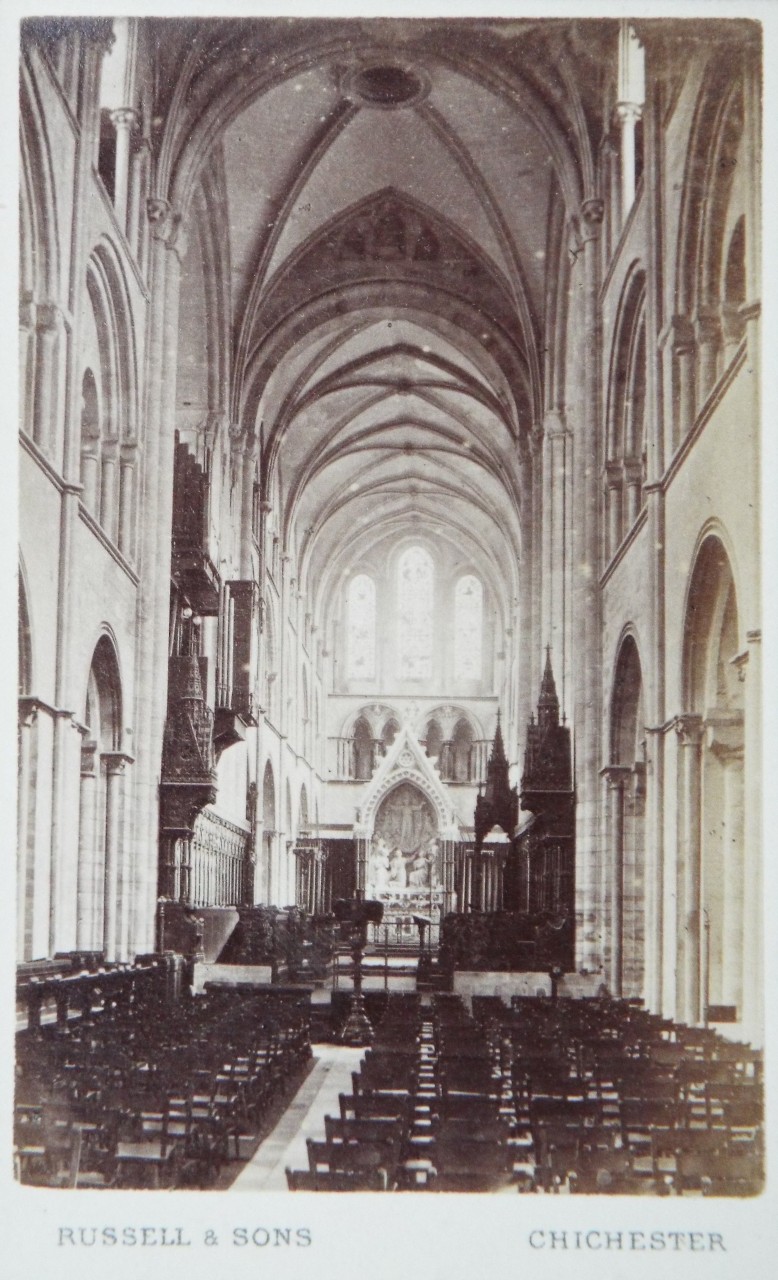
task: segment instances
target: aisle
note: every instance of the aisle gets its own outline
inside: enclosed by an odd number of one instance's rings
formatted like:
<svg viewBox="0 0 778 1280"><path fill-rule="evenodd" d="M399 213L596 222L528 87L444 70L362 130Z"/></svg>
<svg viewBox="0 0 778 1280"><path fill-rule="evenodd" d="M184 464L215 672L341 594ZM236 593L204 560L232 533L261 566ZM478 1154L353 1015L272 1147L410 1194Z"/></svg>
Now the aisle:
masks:
<svg viewBox="0 0 778 1280"><path fill-rule="evenodd" d="M338 1094L352 1092L351 1073L357 1070L365 1050L329 1044L314 1044L314 1065L281 1118L229 1189L233 1191L287 1191L285 1168L307 1169L308 1165L306 1138L323 1138L325 1114L339 1115Z"/></svg>

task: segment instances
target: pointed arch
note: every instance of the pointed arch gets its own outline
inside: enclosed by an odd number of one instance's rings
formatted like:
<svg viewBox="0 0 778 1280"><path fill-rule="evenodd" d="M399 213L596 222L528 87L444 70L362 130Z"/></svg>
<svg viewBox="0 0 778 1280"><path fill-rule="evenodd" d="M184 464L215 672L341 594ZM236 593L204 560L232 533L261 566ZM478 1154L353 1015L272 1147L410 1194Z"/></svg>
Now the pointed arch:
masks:
<svg viewBox="0 0 778 1280"><path fill-rule="evenodd" d="M364 716L360 715L355 723L353 733L353 777L357 780L367 780L372 776L374 761L374 746L372 730L368 721Z"/></svg>
<svg viewBox="0 0 778 1280"><path fill-rule="evenodd" d="M75 920L76 946L81 949L102 950L107 959L113 960L123 953L130 907L123 875L125 831L122 816L130 761L122 751L123 729L123 692L117 652L112 637L104 632L97 641L88 673L82 716L85 732L81 754L78 857Z"/></svg>
<svg viewBox="0 0 778 1280"><path fill-rule="evenodd" d="M452 781L464 783L471 781L472 750L475 738L473 727L469 717L460 717L454 728L451 744L451 760L450 775Z"/></svg>
<svg viewBox="0 0 778 1280"><path fill-rule="evenodd" d="M677 722L680 742L679 793L679 855L678 878L679 926L677 944L681 1015L691 1022L706 1017L709 1005L725 1006L735 1020L742 1015L744 996L744 958L746 930L760 928L757 920L746 922L743 890L746 862L744 835L744 760L747 737L744 695L737 664L740 647L740 623L735 580L723 538L710 529L701 541L690 575L686 606L682 663L682 682L686 712Z"/></svg>

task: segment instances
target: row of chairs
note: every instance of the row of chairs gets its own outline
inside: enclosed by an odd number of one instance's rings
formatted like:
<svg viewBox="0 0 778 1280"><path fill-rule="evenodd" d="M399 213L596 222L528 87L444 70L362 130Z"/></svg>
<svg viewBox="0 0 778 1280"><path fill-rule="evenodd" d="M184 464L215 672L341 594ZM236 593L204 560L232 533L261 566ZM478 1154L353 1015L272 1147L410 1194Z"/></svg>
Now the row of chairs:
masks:
<svg viewBox="0 0 778 1280"><path fill-rule="evenodd" d="M220 993L169 1007L163 1020L150 1020L143 1011L95 1014L63 1027L43 1027L35 1034L22 1033L18 1048L15 1117L15 1155L17 1175L22 1182L53 1186L211 1186L225 1161L241 1158L241 1137L257 1137L272 1106L288 1091L289 1083L311 1055L307 1012L270 994L241 999Z"/></svg>
<svg viewBox="0 0 778 1280"><path fill-rule="evenodd" d="M516 1000L510 1008L497 998L474 999L472 1017L456 997L437 996L428 1021L396 1015L383 1027L353 1078L353 1095L340 1097L340 1119L325 1119L325 1141L309 1145L309 1169L300 1175L289 1171L289 1185L326 1189L330 1176L341 1184L376 1186L379 1173L382 1189L497 1190L589 1193L751 1195L761 1188L763 1163L761 1057L748 1046L733 1045L705 1029L684 1027L648 1013L635 1002Z"/></svg>

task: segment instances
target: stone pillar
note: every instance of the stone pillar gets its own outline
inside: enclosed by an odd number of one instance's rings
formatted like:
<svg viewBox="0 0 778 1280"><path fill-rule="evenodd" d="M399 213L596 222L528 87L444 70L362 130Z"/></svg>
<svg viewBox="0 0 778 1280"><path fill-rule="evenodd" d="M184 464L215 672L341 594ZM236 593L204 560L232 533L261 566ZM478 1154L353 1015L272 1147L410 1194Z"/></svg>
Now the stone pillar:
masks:
<svg viewBox="0 0 778 1280"><path fill-rule="evenodd" d="M582 379L581 416L574 433L574 625L577 638L575 710L575 777L577 797L576 862L576 929L579 966L591 971L599 970L602 960L602 937L597 898L601 853L598 836L600 683L601 679L598 571L600 560L599 525L599 478L601 469L599 384L600 326L598 295L598 240L603 211L602 200L588 199L581 207L582 275L577 286L581 291L581 321L585 338L582 348Z"/></svg>
<svg viewBox="0 0 778 1280"><path fill-rule="evenodd" d="M743 993L741 1023L742 1037L760 1046L764 1041L764 939L763 860L765 855L762 842L762 776L761 763L762 729L761 631L747 631L747 657L739 670L744 682L744 802L742 883L743 901Z"/></svg>
<svg viewBox="0 0 778 1280"><path fill-rule="evenodd" d="M99 436L90 436L82 441L81 464L82 501L87 510L97 519L99 519L100 503L100 488L101 480L100 469L101 449Z"/></svg>
<svg viewBox="0 0 778 1280"><path fill-rule="evenodd" d="M244 440L244 452L242 478L241 529L240 554L240 574L242 579L246 581L252 578L252 552L254 541L254 490L257 460L259 451L259 437L254 431L247 431Z"/></svg>
<svg viewBox="0 0 778 1280"><path fill-rule="evenodd" d="M78 949L92 949L97 946L94 913L96 867L98 850L97 829L98 774L97 767L97 743L93 740L83 742L81 750L81 773L79 815L79 839L76 893L77 897L76 944Z"/></svg>
<svg viewBox="0 0 778 1280"><path fill-rule="evenodd" d="M561 704L564 709L568 693L567 682L568 656L566 646L567 616L569 609L567 585L569 526L567 511L570 480L568 473L571 435L566 428L561 412L554 410L547 413L544 420L542 517L543 523L543 565L542 580L543 600L541 628L543 641L551 644Z"/></svg>
<svg viewBox="0 0 778 1280"><path fill-rule="evenodd" d="M32 433L34 441L45 454L53 455L56 447L58 403L60 338L62 329L61 311L57 305L50 303L40 303L36 311L35 339L35 365Z"/></svg>
<svg viewBox="0 0 778 1280"><path fill-rule="evenodd" d="M130 159L130 142L131 134L137 122L136 112L127 106L111 111L110 118L115 130L116 138L114 188L114 206L118 223L123 233L128 233L128 202Z"/></svg>
<svg viewBox="0 0 778 1280"><path fill-rule="evenodd" d="M608 463L606 469L608 524L608 540L607 561L611 560L621 543L623 523L622 511L623 485L623 474L621 462L615 461Z"/></svg>
<svg viewBox="0 0 778 1280"><path fill-rule="evenodd" d="M22 698L19 704L18 738L17 879L17 961L22 962L33 958L33 911L36 883L36 824L38 755L37 748L38 706L34 699Z"/></svg>
<svg viewBox="0 0 778 1280"><path fill-rule="evenodd" d="M103 944L107 960L119 959L118 948L120 929L119 910L120 906L121 874L124 849L124 798L126 767L131 762L129 757L119 751L102 754L102 762L106 773L105 854L103 932Z"/></svg>
<svg viewBox="0 0 778 1280"><path fill-rule="evenodd" d="M743 891L744 865L743 833L744 821L743 770L743 752L742 748L719 748L719 756L724 768L724 827L722 832L723 852L723 984L722 1003L734 1005L738 1008L738 1018L742 1017L743 985L743 955L744 945L743 922Z"/></svg>
<svg viewBox="0 0 778 1280"><path fill-rule="evenodd" d="M148 137L136 133L131 135L132 151L130 163L130 180L128 200L127 235L131 250L135 257L143 277L145 278L147 269L148 226L146 216L146 200L148 192L148 178L151 154L151 143Z"/></svg>
<svg viewBox="0 0 778 1280"><path fill-rule="evenodd" d="M693 426L696 413L696 397L695 374L696 356L694 327L686 317L674 316L660 334L659 344L665 356L663 381L665 394L663 408L664 430L663 454L665 467Z"/></svg>
<svg viewBox="0 0 778 1280"><path fill-rule="evenodd" d="M704 312L697 315L695 325L697 359L696 368L697 378L696 395L698 408L704 404L716 381L718 374L718 355L721 343L721 328L718 316L711 312Z"/></svg>
<svg viewBox="0 0 778 1280"><path fill-rule="evenodd" d="M625 466L626 494L626 519L625 524L627 533L632 529L640 512L642 492L641 484L642 480L642 461L636 457L628 461Z"/></svg>
<svg viewBox="0 0 778 1280"><path fill-rule="evenodd" d="M625 791L631 779L631 771L624 767L612 766L603 771L607 792L606 798L607 810L606 824L608 845L606 852L608 875L607 895L610 944L610 962L607 973L607 981L612 996L620 998L623 993L624 887L625 851Z"/></svg>
<svg viewBox="0 0 778 1280"><path fill-rule="evenodd" d="M139 550L140 576L136 687L138 691L136 737L134 863L136 883L132 892L136 907L130 946L141 953L154 949L154 923L157 895L158 792L166 701L174 451L173 447L180 263L185 247L179 217L166 200L149 200L148 213L152 231L151 292L147 343L148 359L145 436L143 443L143 520Z"/></svg>
<svg viewBox="0 0 778 1280"><path fill-rule="evenodd" d="M636 191L636 156L635 137L636 127L642 113L640 105L632 102L618 102L615 108L620 130L620 163L622 224L625 221L634 203Z"/></svg>
<svg viewBox="0 0 778 1280"><path fill-rule="evenodd" d="M125 443L120 449L119 521L118 544L120 550L127 560L133 561L135 557L135 471L137 452L137 445L133 443Z"/></svg>
<svg viewBox="0 0 778 1280"><path fill-rule="evenodd" d="M32 382L34 367L35 331L36 307L31 293L25 292L20 299L19 318L19 393L20 427L27 434L31 436L33 432L31 417L33 402L33 393Z"/></svg>
<svg viewBox="0 0 778 1280"><path fill-rule="evenodd" d="M103 441L101 460L100 522L107 537L113 542L117 542L117 493L118 483L117 478L118 444L116 440Z"/></svg>
<svg viewBox="0 0 778 1280"><path fill-rule="evenodd" d="M84 281L89 244L90 202L93 163L98 139L100 67L103 55L113 40L111 20L93 19L80 22L81 46L79 61L79 127L75 157L68 288L69 336L63 363L64 385L67 389L62 437L62 476L59 559L57 587L56 670L54 701L57 710L54 727L50 856L49 955L72 944L75 937L75 918L71 925L67 917L73 906L72 893L68 901L69 911L65 911L61 885L75 878L76 867L67 865L69 857L77 858L73 827L73 809L79 789L80 728L72 713L83 701L82 672L75 669L74 657L79 651L76 640L80 619L74 616L76 594L74 590L74 544L80 497L81 413L80 338L83 316L90 305ZM48 358L57 370L48 381L50 387L58 381L60 360L53 343ZM50 404L49 450L53 451L55 403ZM72 731L79 733L77 746Z"/></svg>
<svg viewBox="0 0 778 1280"><path fill-rule="evenodd" d="M696 714L679 717L676 726L681 749L679 767L679 852L678 977L678 1017L690 1024L698 1024L701 1018L701 817L701 763L702 721Z"/></svg>

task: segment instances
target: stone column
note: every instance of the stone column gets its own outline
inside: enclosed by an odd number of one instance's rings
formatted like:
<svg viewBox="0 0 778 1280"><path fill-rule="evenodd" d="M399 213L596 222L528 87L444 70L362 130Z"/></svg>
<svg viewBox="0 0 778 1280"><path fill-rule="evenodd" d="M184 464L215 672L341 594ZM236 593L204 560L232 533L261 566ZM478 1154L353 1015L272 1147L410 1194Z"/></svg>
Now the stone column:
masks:
<svg viewBox="0 0 778 1280"><path fill-rule="evenodd" d="M552 410L545 415L543 443L543 485L542 508L543 532L543 571L542 576L543 602L541 627L543 641L551 644L561 706L565 706L568 693L567 674L569 657L566 646L566 625L569 606L567 594L568 543L570 532L567 511L570 480L568 473L571 433L566 429L562 411ZM533 704L538 692L536 688L533 692Z"/></svg>
<svg viewBox="0 0 778 1280"><path fill-rule="evenodd" d="M147 342L148 358L145 435L143 443L144 495L143 520L138 554L140 571L136 689L137 693L134 864L136 881L132 895L137 907L131 935L131 948L141 952L153 950L157 888L158 790L167 690L168 642L176 374L180 259L186 249L179 216L165 200L149 200L148 212L152 233L151 296Z"/></svg>
<svg viewBox="0 0 778 1280"><path fill-rule="evenodd" d="M128 201L130 158L130 142L131 134L137 123L137 113L127 106L111 111L110 118L115 130L116 138L114 188L114 206L118 223L123 233L128 234Z"/></svg>
<svg viewBox="0 0 778 1280"><path fill-rule="evenodd" d="M133 442L122 444L120 451L119 521L118 547L126 559L132 562L135 557L135 472L137 453L137 445Z"/></svg>
<svg viewBox="0 0 778 1280"><path fill-rule="evenodd" d="M43 452L53 456L56 448L59 380L59 347L62 328L62 315L59 307L52 303L40 303L36 310L35 339L35 364L32 433L34 441Z"/></svg>
<svg viewBox="0 0 778 1280"><path fill-rule="evenodd" d="M616 461L607 463L606 475L608 502L608 546L606 560L612 559L621 543L623 523L622 510L623 486L623 472L621 462Z"/></svg>
<svg viewBox="0 0 778 1280"><path fill-rule="evenodd" d="M711 311L698 313L695 322L695 331L697 356L696 371L697 375L696 400L698 409L704 404L716 381L718 374L718 355L721 343L721 330L719 317Z"/></svg>
<svg viewBox="0 0 778 1280"><path fill-rule="evenodd" d="M743 780L743 752L742 748L719 748L719 756L724 767L724 828L722 833L724 882L723 889L723 1003L737 1006L738 1016L742 1017L743 989L743 952L744 948L743 913L744 852L743 847L744 811Z"/></svg>
<svg viewBox="0 0 778 1280"><path fill-rule="evenodd" d="M93 740L83 742L81 753L81 774L79 816L79 839L76 893L77 899L76 944L78 949L93 949L98 945L95 935L94 903L97 845L97 806L98 792L97 743Z"/></svg>
<svg viewBox="0 0 778 1280"><path fill-rule="evenodd" d="M640 512L641 504L642 461L636 457L627 461L625 468L626 492L626 533L632 529Z"/></svg>
<svg viewBox="0 0 778 1280"><path fill-rule="evenodd" d="M100 503L100 489L101 479L100 470L101 449L99 436L91 436L82 441L81 466L82 500L85 507L99 521Z"/></svg>
<svg viewBox="0 0 778 1280"><path fill-rule="evenodd" d="M117 478L118 444L116 440L103 441L101 463L100 523L107 537L113 542L117 542L117 494L118 482Z"/></svg>
<svg viewBox="0 0 778 1280"><path fill-rule="evenodd" d="M608 870L607 894L610 941L610 962L607 979L609 988L613 997L621 997L623 990L624 889L625 839L625 790L631 779L631 772L627 767L611 766L603 771L607 789L607 818L606 823L608 846L606 853Z"/></svg>
<svg viewBox="0 0 778 1280"><path fill-rule="evenodd" d="M17 959L20 963L33 957L33 907L36 883L35 851L37 784L37 741L38 707L36 699L25 697L19 703L18 737L17 882Z"/></svg>
<svg viewBox="0 0 778 1280"><path fill-rule="evenodd" d="M119 895L119 874L122 855L124 780L127 757L120 752L103 753L102 760L106 775L106 798L103 939L103 947L107 960L117 959L117 950Z"/></svg>
<svg viewBox="0 0 778 1280"><path fill-rule="evenodd" d="M746 632L748 647L740 671L744 683L744 774L743 855L742 878L743 906L743 993L741 1023L742 1037L760 1046L764 1042L764 941L763 860L765 856L762 840L762 778L761 763L762 727L761 631Z"/></svg>
<svg viewBox="0 0 778 1280"><path fill-rule="evenodd" d="M240 559L240 572L242 579L247 581L252 578L252 552L254 541L254 489L256 473L256 465L259 452L259 436L250 429L244 436L244 453L242 475L242 497Z"/></svg>
<svg viewBox="0 0 778 1280"><path fill-rule="evenodd" d="M663 450L665 466L669 463L682 441L688 434L694 423L696 412L696 392L695 377L696 353L694 328L688 318L681 316L673 316L659 335L659 345L664 355L664 401L663 405L664 435Z"/></svg>
<svg viewBox="0 0 778 1280"><path fill-rule="evenodd" d="M146 217L146 200L148 192L148 178L151 156L151 143L149 138L135 132L131 137L130 183L128 201L127 236L131 250L136 258L141 274L145 278L147 270L148 224Z"/></svg>
<svg viewBox="0 0 778 1280"><path fill-rule="evenodd" d="M603 209L602 200L588 199L581 206L582 275L578 285L582 295L580 311L583 329L581 418L574 433L574 526L573 530L575 631L577 638L575 712L575 775L577 798L576 863L576 914L578 965L592 972L600 968L602 959L601 923L597 918L597 886L600 875L598 829L600 685L601 679L598 570L600 561L599 518L599 477L601 473L599 379L600 353L600 320L598 298L598 248Z"/></svg>
<svg viewBox="0 0 778 1280"><path fill-rule="evenodd" d="M636 158L635 137L636 127L642 113L640 105L632 102L617 102L615 110L620 129L620 164L622 225L626 219L634 203L636 191Z"/></svg>
<svg viewBox="0 0 778 1280"><path fill-rule="evenodd" d="M76 669L74 659L79 650L76 640L80 619L74 616L76 594L74 590L74 544L82 486L80 482L81 422L80 334L84 315L90 305L84 279L89 248L90 202L93 163L98 139L100 70L102 57L113 41L111 20L94 19L81 22L81 47L79 61L79 119L74 170L68 289L69 335L63 362L65 397L62 433L62 475L57 599L55 705L57 709L54 725L50 859L49 955L71 945L76 933L74 918L72 937L60 885L70 883L77 870L67 865L69 856L77 857L77 849L72 849L72 814L79 788L80 727L73 714L75 708L81 709L83 672ZM49 357L58 370L49 381L50 387L58 380L60 358L53 345ZM56 437L53 418L55 403L50 404L49 448ZM79 735L77 746L73 738L74 729ZM68 901L72 913L72 894Z"/></svg>
<svg viewBox="0 0 778 1280"><path fill-rule="evenodd" d="M516 706L510 706L510 681L512 650L511 638L505 635L496 660L495 685L507 714L503 723L508 735L510 755L510 736L517 717L521 732L526 723L533 705L539 680L537 670L540 642L537 633L538 621L538 597L540 589L540 567L541 543L536 528L538 517L537 472L543 435L533 432L534 438L529 444L525 438L519 443L519 469L522 498L521 527L521 561L519 565L520 594L519 628L519 649L521 656L517 702ZM440 618L441 626L446 631L444 619ZM504 661L500 663L500 654L504 655Z"/></svg>
<svg viewBox="0 0 778 1280"><path fill-rule="evenodd" d="M698 715L686 715L678 718L676 726L680 744L679 781L681 792L679 799L679 876L678 953L679 963L678 1016L691 1025L699 1023L701 1016L701 797L701 765L702 721Z"/></svg>

